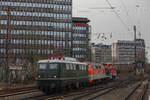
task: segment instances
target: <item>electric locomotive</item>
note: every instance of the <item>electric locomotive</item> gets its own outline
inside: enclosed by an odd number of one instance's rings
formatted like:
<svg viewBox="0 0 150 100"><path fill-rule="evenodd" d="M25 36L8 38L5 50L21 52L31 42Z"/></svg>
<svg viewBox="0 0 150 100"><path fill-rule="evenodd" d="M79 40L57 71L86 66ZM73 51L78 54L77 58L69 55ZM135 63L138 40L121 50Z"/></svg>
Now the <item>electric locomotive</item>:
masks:
<svg viewBox="0 0 150 100"><path fill-rule="evenodd" d="M68 57L59 57L55 59L51 59L43 60L38 61L37 76L37 87L41 90L46 93L50 93L50 92L62 90L67 89L72 89L76 88L85 87L92 85L98 84L104 80L108 79L112 79L112 75L116 75L112 73L114 73L114 69L111 68L113 67L108 67L108 64L107 67L104 65L86 62L79 62L77 59Z"/></svg>
<svg viewBox="0 0 150 100"><path fill-rule="evenodd" d="M38 68L37 75L38 73L37 81L37 85L39 89L47 93L53 91L57 91L61 89L77 88L86 85L88 81L88 64L81 62L80 62L73 58L65 57L63 58L47 60L40 60L38 63Z"/></svg>
<svg viewBox="0 0 150 100"><path fill-rule="evenodd" d="M111 64L107 64L105 65L106 67L106 75L110 80L115 79L115 78L117 75L117 73L113 65Z"/></svg>

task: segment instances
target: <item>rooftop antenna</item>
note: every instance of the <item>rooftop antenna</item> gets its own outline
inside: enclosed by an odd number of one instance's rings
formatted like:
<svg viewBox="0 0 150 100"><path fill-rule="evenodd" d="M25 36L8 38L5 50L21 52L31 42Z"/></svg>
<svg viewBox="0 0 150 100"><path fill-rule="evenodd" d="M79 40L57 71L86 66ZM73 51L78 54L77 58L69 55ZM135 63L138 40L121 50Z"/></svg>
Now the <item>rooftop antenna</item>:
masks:
<svg viewBox="0 0 150 100"><path fill-rule="evenodd" d="M138 36L139 34L139 39L143 38L141 36L141 32L139 32Z"/></svg>

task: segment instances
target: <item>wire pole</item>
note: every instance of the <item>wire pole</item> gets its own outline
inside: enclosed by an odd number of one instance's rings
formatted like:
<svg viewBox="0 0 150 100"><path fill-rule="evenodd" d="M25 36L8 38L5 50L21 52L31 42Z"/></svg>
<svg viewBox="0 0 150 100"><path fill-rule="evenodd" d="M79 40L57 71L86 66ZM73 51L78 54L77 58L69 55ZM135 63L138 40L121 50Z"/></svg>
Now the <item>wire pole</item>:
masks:
<svg viewBox="0 0 150 100"><path fill-rule="evenodd" d="M10 49L9 51L10 47L10 39L11 41L10 37L11 39L10 34L10 19L11 21L10 14L10 9L8 5L7 12L7 23L6 27L7 31L6 36L6 48L5 61L5 72L4 79L7 83L8 81L9 67L9 58L10 54L9 56Z"/></svg>
<svg viewBox="0 0 150 100"><path fill-rule="evenodd" d="M135 71L137 66L136 55L136 28L135 24L133 28L134 30L134 40L135 44L134 48L135 56L135 67L134 65Z"/></svg>

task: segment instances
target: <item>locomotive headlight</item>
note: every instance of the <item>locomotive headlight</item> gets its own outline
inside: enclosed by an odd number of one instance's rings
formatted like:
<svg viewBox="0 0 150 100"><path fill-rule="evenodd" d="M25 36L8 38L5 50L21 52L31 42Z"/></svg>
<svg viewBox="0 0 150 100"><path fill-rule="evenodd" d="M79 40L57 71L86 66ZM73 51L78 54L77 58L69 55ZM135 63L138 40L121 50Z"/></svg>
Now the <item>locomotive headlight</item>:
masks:
<svg viewBox="0 0 150 100"><path fill-rule="evenodd" d="M36 80L40 78L40 75L37 75Z"/></svg>
<svg viewBox="0 0 150 100"><path fill-rule="evenodd" d="M55 78L56 78L56 75L52 76Z"/></svg>

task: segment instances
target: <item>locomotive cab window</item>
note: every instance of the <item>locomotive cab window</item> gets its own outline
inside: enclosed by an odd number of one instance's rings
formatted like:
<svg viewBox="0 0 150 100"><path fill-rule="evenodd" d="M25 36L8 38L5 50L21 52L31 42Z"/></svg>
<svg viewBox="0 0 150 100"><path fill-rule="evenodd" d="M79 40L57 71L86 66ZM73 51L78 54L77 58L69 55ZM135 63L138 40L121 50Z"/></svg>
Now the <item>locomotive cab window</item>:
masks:
<svg viewBox="0 0 150 100"><path fill-rule="evenodd" d="M106 66L101 66L101 69L104 69L105 67Z"/></svg>
<svg viewBox="0 0 150 100"><path fill-rule="evenodd" d="M70 70L73 70L73 66L74 65L70 64Z"/></svg>
<svg viewBox="0 0 150 100"><path fill-rule="evenodd" d="M96 66L96 69L99 69L99 66Z"/></svg>
<svg viewBox="0 0 150 100"><path fill-rule="evenodd" d="M99 66L99 69L101 69L101 66Z"/></svg>
<svg viewBox="0 0 150 100"><path fill-rule="evenodd" d="M88 70L87 69L86 67L88 66L84 65L84 70Z"/></svg>
<svg viewBox="0 0 150 100"><path fill-rule="evenodd" d="M45 63L41 64L43 63L39 64L39 69L43 70L46 69L47 65L48 64L43 64Z"/></svg>
<svg viewBox="0 0 150 100"><path fill-rule="evenodd" d="M76 70L79 70L79 66L80 65L76 64Z"/></svg>
<svg viewBox="0 0 150 100"><path fill-rule="evenodd" d="M85 66L83 64L82 66L82 70L85 70Z"/></svg>
<svg viewBox="0 0 150 100"><path fill-rule="evenodd" d="M67 70L71 69L69 68L69 64L66 64L66 70Z"/></svg>
<svg viewBox="0 0 150 100"><path fill-rule="evenodd" d="M73 69L76 70L76 66L77 65L73 64Z"/></svg>
<svg viewBox="0 0 150 100"><path fill-rule="evenodd" d="M49 64L48 67L49 69L53 70L58 69L58 64Z"/></svg>

